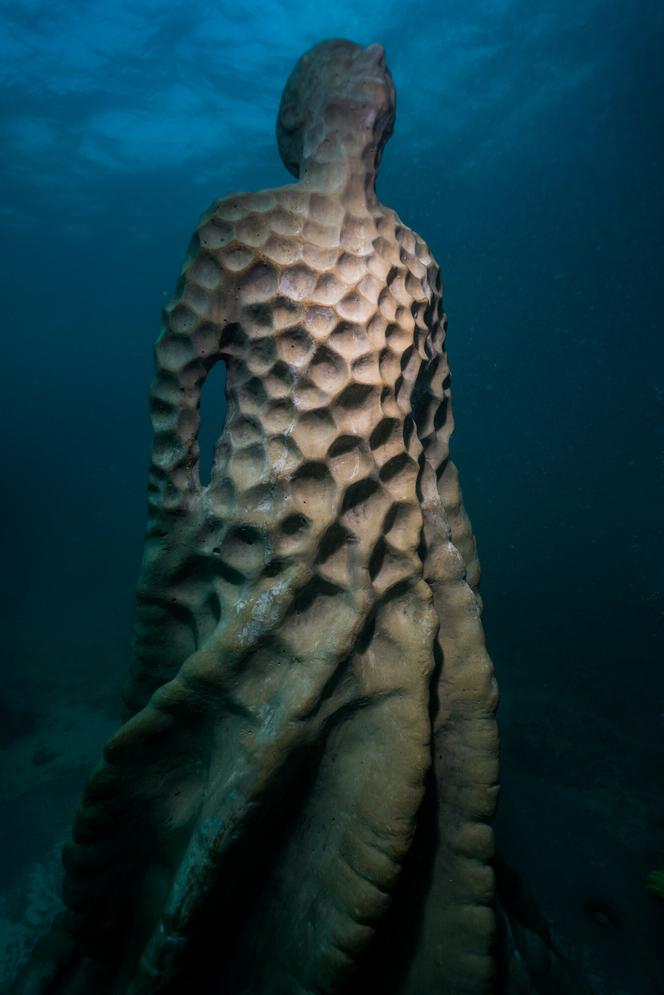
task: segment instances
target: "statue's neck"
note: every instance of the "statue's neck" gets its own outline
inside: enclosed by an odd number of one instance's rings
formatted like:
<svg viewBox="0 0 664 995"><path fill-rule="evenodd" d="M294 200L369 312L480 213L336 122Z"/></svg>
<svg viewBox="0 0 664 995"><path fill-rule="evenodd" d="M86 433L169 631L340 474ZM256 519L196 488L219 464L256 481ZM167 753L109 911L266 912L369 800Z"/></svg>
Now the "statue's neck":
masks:
<svg viewBox="0 0 664 995"><path fill-rule="evenodd" d="M341 199L349 210L359 212L376 204L377 200L375 191L376 175L376 147L372 136L363 141L363 136L336 130L329 134L314 148L308 149L305 139L305 154L300 167L300 184L309 190Z"/></svg>

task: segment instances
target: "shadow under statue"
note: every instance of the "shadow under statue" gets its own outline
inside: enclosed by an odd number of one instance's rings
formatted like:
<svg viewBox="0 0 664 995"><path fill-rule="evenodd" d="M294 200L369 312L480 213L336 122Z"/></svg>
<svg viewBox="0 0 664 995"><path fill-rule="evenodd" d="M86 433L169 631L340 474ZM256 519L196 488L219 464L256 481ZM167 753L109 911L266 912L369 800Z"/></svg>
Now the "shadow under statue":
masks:
<svg viewBox="0 0 664 995"><path fill-rule="evenodd" d="M285 87L277 127L280 154L297 182L273 190L228 196L202 217L156 346L148 526L137 599L135 661L126 694L128 715L90 779L65 854L64 915L37 949L15 990L56 995L245 995L557 993L582 992L554 951L545 925L515 875L495 858L491 824L498 792L497 688L482 629L477 550L448 447L453 425L439 270L425 242L375 197L376 170L394 122L395 92L381 46L324 41L301 58ZM227 415L207 487L199 479L200 388L219 361L227 365Z"/></svg>

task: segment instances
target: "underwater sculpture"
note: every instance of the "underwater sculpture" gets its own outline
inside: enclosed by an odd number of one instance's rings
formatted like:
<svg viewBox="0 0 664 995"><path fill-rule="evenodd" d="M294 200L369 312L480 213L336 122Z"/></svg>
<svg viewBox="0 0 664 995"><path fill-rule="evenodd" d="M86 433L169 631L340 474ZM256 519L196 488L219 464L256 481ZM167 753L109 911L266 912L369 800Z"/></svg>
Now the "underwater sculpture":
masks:
<svg viewBox="0 0 664 995"><path fill-rule="evenodd" d="M439 271L427 245L376 199L374 184L381 153L393 127L395 95L381 47L334 41L319 44L299 61L284 91L278 121L279 152L298 182L274 190L222 198L201 220L156 348L148 527L138 593L134 666L126 696L130 713L89 782L64 857L66 919L38 950L19 990L67 995L210 993L280 995L333 992L468 995L496 990L530 991L509 913L497 906L491 820L498 791L497 691L480 618L477 551L447 444L453 427ZM200 482L198 438L201 387L216 363L226 363L228 409L208 485ZM549 971L548 948L540 942L540 973Z"/></svg>

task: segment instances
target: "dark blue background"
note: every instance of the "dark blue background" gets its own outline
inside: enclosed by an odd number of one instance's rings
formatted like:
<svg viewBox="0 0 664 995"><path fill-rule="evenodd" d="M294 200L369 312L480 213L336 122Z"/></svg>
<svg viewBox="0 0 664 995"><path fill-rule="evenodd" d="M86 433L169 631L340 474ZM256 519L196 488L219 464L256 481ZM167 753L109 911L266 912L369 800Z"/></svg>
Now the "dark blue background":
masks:
<svg viewBox="0 0 664 995"><path fill-rule="evenodd" d="M664 861L662 778L664 693L661 668L664 577L661 543L663 362L662 333L662 129L664 6L648 0L470 0L349 3L257 2L248 11L231 4L30 0L4 3L0 16L2 285L3 623L3 707L16 734L5 746L8 766L20 737L58 754L57 731L48 739L50 712L71 699L112 713L127 663L132 591L141 551L148 438L146 395L159 310L172 290L195 219L217 195L285 182L272 136L283 81L301 52L324 36L383 42L398 91L398 121L381 170L378 195L429 241L444 271L457 428L453 445L483 562L488 638L503 690L504 793L499 821L500 844L529 876L565 947L609 995L657 992L655 933L663 909L643 890L642 875ZM13 892L66 825L89 759L65 763L33 762L53 774L12 795L5 870L9 915L18 921ZM206 446L221 412L218 384L205 395ZM616 913L607 927L592 911L601 899ZM46 781L54 795L51 815L42 808Z"/></svg>

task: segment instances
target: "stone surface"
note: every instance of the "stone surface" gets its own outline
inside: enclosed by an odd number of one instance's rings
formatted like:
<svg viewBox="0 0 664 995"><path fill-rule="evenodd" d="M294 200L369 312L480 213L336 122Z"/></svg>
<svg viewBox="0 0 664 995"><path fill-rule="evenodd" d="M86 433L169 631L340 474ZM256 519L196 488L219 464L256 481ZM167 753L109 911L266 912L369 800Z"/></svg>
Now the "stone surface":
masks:
<svg viewBox="0 0 664 995"><path fill-rule="evenodd" d="M299 181L275 190L229 196L215 203L200 221L156 346L148 528L138 593L134 666L126 692L130 717L110 741L88 784L64 858L67 943L50 940L24 990L101 993L250 992L271 995L365 991L467 995L493 990L496 919L491 820L497 795L496 687L480 620L478 556L448 447L453 424L439 271L426 243L375 197L376 170L394 119L394 90L381 47L324 42L301 58L283 93L277 131L283 160ZM198 438L201 389L210 370L221 361L227 365L227 412L208 485L200 481Z"/></svg>

